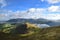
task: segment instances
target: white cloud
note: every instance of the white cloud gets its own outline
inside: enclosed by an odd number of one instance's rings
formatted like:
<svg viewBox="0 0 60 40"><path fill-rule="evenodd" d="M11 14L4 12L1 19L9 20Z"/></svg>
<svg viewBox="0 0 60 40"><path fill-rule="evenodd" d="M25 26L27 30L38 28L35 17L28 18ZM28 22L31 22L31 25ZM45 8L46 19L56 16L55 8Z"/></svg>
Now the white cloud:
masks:
<svg viewBox="0 0 60 40"><path fill-rule="evenodd" d="M36 19L41 17L42 13L46 12L45 11L45 9L41 8L30 8L30 9L26 11L28 11L28 15L27 13L25 14L29 16L28 17Z"/></svg>
<svg viewBox="0 0 60 40"><path fill-rule="evenodd" d="M7 14L7 12L2 12L8 15L5 17L14 18L27 18L27 19L31 18L36 19L41 17L43 12L45 11L45 9L39 8L31 8L25 11L18 11L14 12L9 10Z"/></svg>
<svg viewBox="0 0 60 40"><path fill-rule="evenodd" d="M48 11L53 12L60 12L60 6L50 6L49 8L48 6Z"/></svg>
<svg viewBox="0 0 60 40"><path fill-rule="evenodd" d="M46 14L48 15L43 17L50 20L56 20L60 19L60 14Z"/></svg>
<svg viewBox="0 0 60 40"><path fill-rule="evenodd" d="M31 8L30 10L29 8L29 11L34 12L36 11L35 8Z"/></svg>
<svg viewBox="0 0 60 40"><path fill-rule="evenodd" d="M7 5L6 0L0 0L0 5L1 3L0 7L2 8L6 6Z"/></svg>
<svg viewBox="0 0 60 40"><path fill-rule="evenodd" d="M30 9L24 11L16 11L16 12L14 12L10 10L0 10L0 12L1 14L0 14L0 19L12 19L12 18L33 18L33 19L37 19L37 18L45 18L45 19L50 19L50 20L57 20L57 19L60 19L59 17L60 17L60 14L59 13L60 13L60 6L55 6L53 5L47 8L30 8ZM51 3L54 4L54 3L57 3L60 2L60 0L41 0L41 1L47 1L48 3ZM5 0L0 0L1 8L2 8L8 4L6 2ZM47 12L48 14L46 14ZM52 12L53 12L53 13ZM57 12L57 13L56 12ZM56 14L55 13L56 13Z"/></svg>
<svg viewBox="0 0 60 40"><path fill-rule="evenodd" d="M4 14L0 17L0 20L2 18L4 19L5 18L5 19L12 19L12 18L26 18L29 19L29 18L38 19L38 18L45 18L45 19L49 19L49 20L57 20L60 19L60 14L59 14L60 13L58 9L59 9L58 6L51 6L51 7L44 9L43 8L30 8L31 9L25 10L25 11L15 11L14 13L13 11L9 10L7 11L7 10L1 10L0 13ZM56 12L56 15L55 12ZM55 8L55 7L57 7ZM48 10L48 11L47 11ZM57 11L57 12L56 11ZM58 12L58 13L57 13Z"/></svg>
<svg viewBox="0 0 60 40"><path fill-rule="evenodd" d="M0 18L2 18L6 16L5 14L0 14Z"/></svg>
<svg viewBox="0 0 60 40"><path fill-rule="evenodd" d="M45 0L40 0L43 2Z"/></svg>
<svg viewBox="0 0 60 40"><path fill-rule="evenodd" d="M46 1L51 4L59 3L60 1L60 0L40 0L42 1Z"/></svg>
<svg viewBox="0 0 60 40"><path fill-rule="evenodd" d="M60 0L46 0L50 3L56 3L60 2Z"/></svg>

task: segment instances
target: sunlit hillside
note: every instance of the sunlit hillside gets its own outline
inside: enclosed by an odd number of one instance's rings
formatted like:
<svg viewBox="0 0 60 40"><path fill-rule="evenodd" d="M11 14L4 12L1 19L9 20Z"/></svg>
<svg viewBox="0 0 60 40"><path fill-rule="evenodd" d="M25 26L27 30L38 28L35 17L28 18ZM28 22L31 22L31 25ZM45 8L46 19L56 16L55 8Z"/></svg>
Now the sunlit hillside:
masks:
<svg viewBox="0 0 60 40"><path fill-rule="evenodd" d="M26 25L27 23L27 28L31 28L31 27L35 28L39 28L35 25L37 24L32 24L27 22Z"/></svg>
<svg viewBox="0 0 60 40"><path fill-rule="evenodd" d="M43 28L39 28L34 25L34 24L27 23L25 24L13 24L15 25L9 24L0 24L0 28L1 26L0 31L0 40L60 40L60 26L53 27Z"/></svg>

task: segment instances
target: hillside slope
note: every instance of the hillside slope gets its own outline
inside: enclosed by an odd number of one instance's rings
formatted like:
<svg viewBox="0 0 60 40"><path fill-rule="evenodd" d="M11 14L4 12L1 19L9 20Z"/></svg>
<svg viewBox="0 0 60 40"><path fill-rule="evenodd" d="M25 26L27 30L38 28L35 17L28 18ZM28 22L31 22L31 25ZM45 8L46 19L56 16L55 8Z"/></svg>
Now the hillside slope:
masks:
<svg viewBox="0 0 60 40"><path fill-rule="evenodd" d="M30 28L28 31L31 31L30 33L26 33L26 34L11 34L11 33L4 33L4 32L0 32L0 40L60 40L60 26L57 26L57 27L42 28L42 29L38 29L38 28ZM32 32L32 33L31 32Z"/></svg>
<svg viewBox="0 0 60 40"><path fill-rule="evenodd" d="M60 26L58 27L53 27L41 29L40 32L37 33L31 36L27 37L27 39L25 40L60 40Z"/></svg>

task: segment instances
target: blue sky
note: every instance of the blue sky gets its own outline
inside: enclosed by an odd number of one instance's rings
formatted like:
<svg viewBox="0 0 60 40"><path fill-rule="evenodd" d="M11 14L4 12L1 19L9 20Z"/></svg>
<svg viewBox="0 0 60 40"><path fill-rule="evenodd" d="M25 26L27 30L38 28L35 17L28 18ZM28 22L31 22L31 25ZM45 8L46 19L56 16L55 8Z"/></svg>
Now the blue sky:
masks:
<svg viewBox="0 0 60 40"><path fill-rule="evenodd" d="M0 20L4 20L5 18L5 20L9 19L18 18L31 18L35 19L39 18L43 18L52 20L56 20L60 19L59 16L60 18L60 0L0 0Z"/></svg>
<svg viewBox="0 0 60 40"><path fill-rule="evenodd" d="M30 8L46 8L51 5L44 1L43 3L41 0L7 0L8 5L5 7L4 8L4 9L9 10L14 10L12 11L17 10L26 10Z"/></svg>

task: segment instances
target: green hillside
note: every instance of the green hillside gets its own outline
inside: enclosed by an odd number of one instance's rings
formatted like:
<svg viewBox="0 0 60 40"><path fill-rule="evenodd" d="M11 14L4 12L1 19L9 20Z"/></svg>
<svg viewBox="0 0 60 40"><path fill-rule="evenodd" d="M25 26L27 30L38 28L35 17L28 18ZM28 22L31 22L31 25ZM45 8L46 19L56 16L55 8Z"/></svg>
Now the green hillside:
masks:
<svg viewBox="0 0 60 40"><path fill-rule="evenodd" d="M60 26L58 27L54 27L41 29L40 32L37 33L31 36L27 37L27 39L25 40L60 40Z"/></svg>
<svg viewBox="0 0 60 40"><path fill-rule="evenodd" d="M0 40L60 40L60 26L57 26L57 27L49 27L49 28L43 28L41 29L41 28L33 27L33 24L28 24L26 25L26 24L24 24L22 25L22 24L14 24L13 26L12 24L3 24L4 25L0 24ZM30 27L30 25L32 26ZM27 26L27 25L29 25ZM19 31L19 30L21 30ZM29 26L29 27L28 27Z"/></svg>

